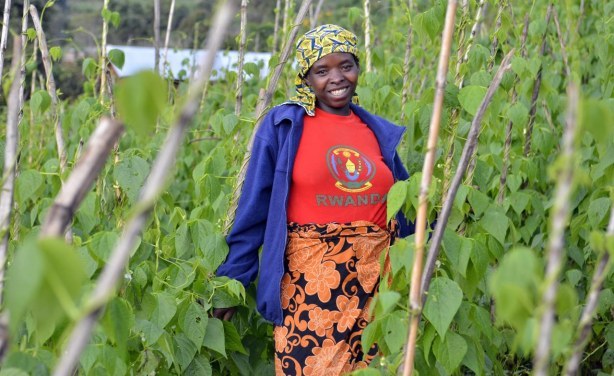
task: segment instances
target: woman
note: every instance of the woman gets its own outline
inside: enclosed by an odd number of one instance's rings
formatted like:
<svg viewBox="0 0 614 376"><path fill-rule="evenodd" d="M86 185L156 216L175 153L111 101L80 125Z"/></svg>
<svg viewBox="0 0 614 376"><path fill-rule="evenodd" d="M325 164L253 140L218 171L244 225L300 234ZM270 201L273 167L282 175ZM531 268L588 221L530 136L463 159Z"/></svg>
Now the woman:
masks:
<svg viewBox="0 0 614 376"><path fill-rule="evenodd" d="M247 286L258 274L258 249L262 245L261 266L257 295L258 308L263 317L275 324L276 370L277 375L308 375L339 374L367 366L377 351L375 347L363 351L360 341L362 332L369 319L369 304L377 290L380 276L380 260L385 258L398 226L403 237L413 230L404 218L399 217L389 225L386 220L386 195L394 181L409 178L395 150L405 130L357 106L356 88L359 72L357 39L354 34L336 25L323 25L308 32L298 40L296 54L300 69L296 81L297 96L270 111L257 132L233 229L227 238L230 251L227 259L216 274L237 279ZM214 312L215 317L229 319L233 309L219 309Z"/></svg>

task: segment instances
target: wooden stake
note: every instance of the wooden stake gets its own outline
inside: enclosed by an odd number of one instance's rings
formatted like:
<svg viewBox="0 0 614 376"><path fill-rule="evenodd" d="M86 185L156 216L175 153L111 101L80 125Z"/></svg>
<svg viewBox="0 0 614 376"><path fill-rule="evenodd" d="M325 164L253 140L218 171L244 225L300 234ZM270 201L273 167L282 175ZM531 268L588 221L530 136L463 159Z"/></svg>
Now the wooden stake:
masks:
<svg viewBox="0 0 614 376"><path fill-rule="evenodd" d="M6 262L8 253L8 243L10 230L11 216L13 205L13 198L17 166L19 138L18 122L20 101L19 100L19 89L22 83L21 76L20 62L21 58L21 42L19 38L15 36L14 40L12 69L13 79L10 89L8 100L6 135L4 159L4 165L2 179L2 190L0 193L0 304L3 299L4 275Z"/></svg>
<svg viewBox="0 0 614 376"><path fill-rule="evenodd" d="M100 58L99 60L100 68L100 104L104 103L106 98L108 94L107 89L107 76L106 74L108 61L107 56L107 46L108 26L108 22L104 16L103 18L102 29ZM108 10L109 0L104 0L103 5L102 13L104 14Z"/></svg>
<svg viewBox="0 0 614 376"><path fill-rule="evenodd" d="M164 45L164 49L162 63L162 71L165 72L167 71L168 54L168 50L170 41L170 36L172 29L172 22L174 15L175 4L175 0L171 0L166 32Z"/></svg>
<svg viewBox="0 0 614 376"><path fill-rule="evenodd" d="M565 229L569 221L570 211L570 199L573 189L573 183L575 171L574 157L575 153L575 141L577 130L579 99L579 89L574 83L570 83L567 90L568 98L568 104L565 129L563 133L561 170L558 176L554 194L554 202L552 206L549 237L546 251L547 255L547 262L545 278L546 284L542 298L542 312L540 320L537 349L535 353L533 375L538 376L547 376L549 373L550 353L555 317L554 313L556 296L559 283L559 276L565 259L564 250L564 237Z"/></svg>
<svg viewBox="0 0 614 376"><path fill-rule="evenodd" d="M404 365L403 376L409 376L413 373L418 327L422 307L420 285L422 273L424 253L424 245L427 221L428 193L434 166L436 149L439 133L440 124L450 53L454 31L454 26L457 4L457 0L449 0L447 8L436 81L436 89L432 116L429 131L429 135L425 159L423 168L419 199L419 206L417 215L415 241L415 252L410 291L410 323Z"/></svg>
<svg viewBox="0 0 614 376"><path fill-rule="evenodd" d="M370 0L363 0L364 19L365 49L366 71L367 73L372 72L373 68L372 67L372 61L371 38L371 32L370 9Z"/></svg>
<svg viewBox="0 0 614 376"><path fill-rule="evenodd" d="M2 83L2 78L4 66L4 53L7 47L9 26L10 14L11 4L11 0L5 0L2 28L0 40L0 88Z"/></svg>
<svg viewBox="0 0 614 376"><path fill-rule="evenodd" d="M604 281L612 266L610 259L610 254L614 249L606 249L600 256L596 264L597 266L595 269L584 309L583 309L578 328L576 332L576 340L574 344L572 353L567 362L565 369L565 376L574 376L578 374L580 364L583 351L587 344L592 331L592 323L598 303L599 294ZM610 237L614 236L614 201L613 203L606 235Z"/></svg>
<svg viewBox="0 0 614 376"><path fill-rule="evenodd" d="M183 137L199 107L199 97L203 87L210 77L216 53L221 45L229 24L234 13L234 4L227 0L219 9L208 35L207 53L199 69L197 79L192 82L188 90L188 99L171 130L152 166L150 174L141 191L140 200L136 205L134 215L128 222L120 239L103 270L91 296L88 300L90 311L83 319L78 322L70 337L54 372L54 376L68 376L72 375L82 352L89 341L93 329L108 299L113 296L118 283L129 259L131 251L146 222L155 203L164 190L168 179L169 172L174 164L178 150L183 141Z"/></svg>
<svg viewBox="0 0 614 376"><path fill-rule="evenodd" d="M242 0L240 13L241 13L240 35L239 56L238 66L237 70L238 74L237 78L236 95L235 115L238 117L241 113L243 96L243 83L244 71L243 73L245 51L246 47L247 35L246 27L247 23L247 12L248 0Z"/></svg>
<svg viewBox="0 0 614 376"><path fill-rule="evenodd" d="M55 135L60 163L60 171L62 175L65 172L67 159L64 141L62 125L60 117L59 101L56 90L56 86L52 70L52 65L47 44L46 39L40 20L37 9L34 5L30 5L30 12L37 34L41 56L46 74L47 78L47 90L51 98L52 107L55 123Z"/></svg>
<svg viewBox="0 0 614 376"><path fill-rule="evenodd" d="M504 75L511 67L511 60L514 53L513 48L503 59L484 97L472 122L461 157L449 190L446 195L441 212L438 217L437 223L432 237L424 272L421 281L422 298L421 296L422 305L426 301L427 293L438 256L440 251L440 247L457 192L471 158L477 148L477 144L483 117L493 97L501 82Z"/></svg>

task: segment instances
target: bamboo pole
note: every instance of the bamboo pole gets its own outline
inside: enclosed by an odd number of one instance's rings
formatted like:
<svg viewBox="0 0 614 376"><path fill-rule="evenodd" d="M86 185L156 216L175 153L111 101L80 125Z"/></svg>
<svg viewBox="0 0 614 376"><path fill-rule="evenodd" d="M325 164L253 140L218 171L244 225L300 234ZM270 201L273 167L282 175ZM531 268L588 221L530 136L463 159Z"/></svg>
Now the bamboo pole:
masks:
<svg viewBox="0 0 614 376"><path fill-rule="evenodd" d="M473 25L469 36L468 45L466 49L463 57L462 62L463 63L467 62L469 58L469 54L473 46L473 43L480 27L483 17L484 8L486 3L485 0L480 0L478 4L478 8L476 12L474 24ZM462 89L464 82L464 75L462 75L459 82L457 86Z"/></svg>
<svg viewBox="0 0 614 376"><path fill-rule="evenodd" d="M100 103L103 104L108 93L107 90L107 77L106 73L107 69L107 45L108 27L108 23L107 18L103 17L102 29L101 44L101 49L99 62L100 66ZM103 5L103 14L108 10L109 0L104 0Z"/></svg>
<svg viewBox="0 0 614 376"><path fill-rule="evenodd" d="M315 11L311 18L311 23L310 25L312 29L316 27L318 23L319 16L324 0L319 0L316 6Z"/></svg>
<svg viewBox="0 0 614 376"><path fill-rule="evenodd" d="M34 127L35 122L34 119L34 112L30 106L29 116L30 123L30 136L28 142L28 148L29 154L28 159L28 163L32 164L33 160L33 156L32 152L34 149L33 145L35 140L38 139L39 142L38 147L39 151L43 146L43 142L42 131L41 133L41 137L35 137L34 132L35 128ZM34 69L31 74L31 78L30 93L34 93L36 90L37 75L37 71L38 70ZM35 39L33 45L33 52L32 59L33 63L37 64L38 48L38 41L39 40ZM29 6L27 7L28 11L29 11Z"/></svg>
<svg viewBox="0 0 614 376"><path fill-rule="evenodd" d="M23 4L22 15L21 42L21 59L20 76L22 81L20 85L19 92L19 115L18 124L21 124L24 115L24 111L23 111L25 103L24 97L26 76L27 72L26 67L26 48L28 40L26 35L28 26L28 16L29 0L24 0ZM30 128L32 127L30 124Z"/></svg>
<svg viewBox="0 0 614 376"><path fill-rule="evenodd" d="M275 14L274 26L273 39L272 54L275 54L277 51L277 44L279 31L279 27L281 7L281 0L276 0L276 4L274 12Z"/></svg>
<svg viewBox="0 0 614 376"><path fill-rule="evenodd" d="M569 60L568 62L567 52L564 40L563 34L562 34L558 17L558 12L555 10L553 10L553 18L557 33L559 42L561 49L561 54L563 59L565 70L566 77L571 78L571 70L569 66Z"/></svg>
<svg viewBox="0 0 614 376"><path fill-rule="evenodd" d="M527 158L531 150L531 146L533 126L536 115L537 105L537 101L539 94L542 79L543 65L540 65L535 82L534 83L529 114L529 118L527 126L525 130L525 141L523 154ZM547 39L548 27L553 10L553 2L548 7L546 19L546 28L542 42L539 56L541 60L545 54Z"/></svg>
<svg viewBox="0 0 614 376"><path fill-rule="evenodd" d="M172 29L172 22L174 15L175 4L175 0L171 0L170 8L165 37L164 48L163 52L162 67L163 72L166 72L167 68L168 56L168 51L170 40L170 36Z"/></svg>
<svg viewBox="0 0 614 376"><path fill-rule="evenodd" d="M510 163L510 159L512 142L513 121L509 120L506 129L506 137L504 147L504 155L500 180L499 189L497 197L497 201L500 205L503 203L505 196L507 177ZM529 21L529 12L525 15L523 31L521 39L521 55L524 59L526 55L526 41L528 33ZM519 81L517 78L512 95L512 103L517 103L517 93L516 86Z"/></svg>
<svg viewBox="0 0 614 376"><path fill-rule="evenodd" d="M155 59L154 68L155 72L160 73L160 0L154 0L154 20L153 24L154 36L154 41Z"/></svg>
<svg viewBox="0 0 614 376"><path fill-rule="evenodd" d="M107 300L113 295L136 241L144 226L155 203L163 191L176 158L177 153L183 141L184 136L192 120L199 108L199 97L205 84L209 79L217 51L220 47L234 13L234 4L230 1L225 1L216 14L214 22L208 34L207 51L211 52L206 54L203 61L200 65L196 80L191 83L188 92L188 99L170 132L152 166L151 171L142 189L139 201L136 205L134 216L129 220L119 241L111 255L97 282L89 301L90 312L81 320L77 324L70 336L66 348L63 353L54 372L54 376L67 376L72 375L82 353L90 338L93 328L102 312Z"/></svg>
<svg viewBox="0 0 614 376"><path fill-rule="evenodd" d="M413 31L411 19L412 19L411 14L413 2L409 0L408 9L409 26L408 27L406 45L404 58L403 73L403 84L401 102L401 109L400 122L403 123L405 118L405 109L407 102L409 94L410 86L409 80L410 70L410 63L413 41Z"/></svg>
<svg viewBox="0 0 614 376"><path fill-rule="evenodd" d="M410 292L410 323L403 370L403 376L411 376L413 371L419 320L422 309L420 282L422 274L426 228L427 224L428 194L434 166L443 104L450 53L454 31L454 27L457 4L457 0L449 0L447 8L436 81L436 87L433 110L430 124L428 141L422 176L419 198L419 206L417 214L415 241L415 251Z"/></svg>
<svg viewBox="0 0 614 376"><path fill-rule="evenodd" d="M84 152L60 190L41 227L40 237L60 237L68 228L75 213L102 169L112 149L124 130L123 124L109 118L102 118L89 140Z"/></svg>
<svg viewBox="0 0 614 376"><path fill-rule="evenodd" d="M10 89L8 100L4 164L2 179L2 190L0 193L0 304L3 300L3 294L5 267L8 251L8 244L10 231L11 215L13 204L13 197L17 168L19 137L18 123L19 119L19 89L22 83L20 66L21 54L21 42L19 38L14 37L12 69L13 75L13 80Z"/></svg>
<svg viewBox="0 0 614 376"><path fill-rule="evenodd" d="M10 14L11 4L11 0L5 0L3 16L3 21L1 34L0 41L0 86L1 88L4 65L4 53L7 47L9 26Z"/></svg>
<svg viewBox="0 0 614 376"><path fill-rule="evenodd" d="M534 360L534 376L545 376L549 374L549 367L552 329L554 325L554 309L558 285L558 278L564 262L564 235L570 214L570 199L573 188L575 169L574 157L575 153L575 141L577 129L579 95L578 88L573 82L568 87L568 106L566 118L566 126L563 134L561 159L563 159L561 170L558 176L554 194L554 201L551 213L550 235L547 247L547 260L545 280L546 284L541 301L543 302L539 328L538 342Z"/></svg>
<svg viewBox="0 0 614 376"><path fill-rule="evenodd" d="M266 91L260 93L259 101L256 110L256 122L250 139L248 143L246 153L239 172L229 207L227 216L224 223L224 232L228 233L234 221L236 210L246 174L247 165L251 157L251 152L255 137L265 112L272 100L273 95L285 65L290 57L299 28L303 21L307 13L312 0L303 0L303 1L294 21L293 27L281 53L280 60L273 73Z"/></svg>
<svg viewBox="0 0 614 376"><path fill-rule="evenodd" d="M592 323L598 303L599 294L604 281L612 266L610 259L610 254L614 249L606 249L598 259L587 298L587 302L582 312L578 328L575 335L576 339L573 346L573 351L566 364L565 369L565 376L573 376L578 374L580 364L583 351L587 344L591 334ZM614 236L614 204L611 210L609 222L606 235L610 237Z"/></svg>
<svg viewBox="0 0 614 376"><path fill-rule="evenodd" d="M366 73L372 72L373 68L372 67L372 57L371 34L371 28L370 5L370 0L363 0L364 20L365 46Z"/></svg>
<svg viewBox="0 0 614 376"><path fill-rule="evenodd" d="M461 157L449 190L446 195L441 212L438 217L437 223L432 237L424 272L421 280L422 300L422 305L426 300L427 294L440 250L440 247L451 211L453 206L455 197L471 158L477 148L478 139L480 131L482 119L493 97L501 82L504 75L511 67L511 60L514 53L513 48L503 59L484 97L472 122Z"/></svg>
<svg viewBox="0 0 614 376"><path fill-rule="evenodd" d="M60 162L60 171L62 175L66 168L67 159L62 126L59 107L60 105L56 90L56 85L52 70L52 66L45 35L40 20L37 9L34 5L30 5L30 14L37 33L37 37L43 63L47 78L46 84L51 100L55 126L55 136Z"/></svg>
<svg viewBox="0 0 614 376"><path fill-rule="evenodd" d="M247 35L246 27L247 23L247 12L248 0L242 0L240 14L241 12L240 33L239 58L237 72L238 72L237 81L236 92L236 96L235 115L238 116L240 115L242 108L243 92L244 72L243 72L245 52L246 47Z"/></svg>

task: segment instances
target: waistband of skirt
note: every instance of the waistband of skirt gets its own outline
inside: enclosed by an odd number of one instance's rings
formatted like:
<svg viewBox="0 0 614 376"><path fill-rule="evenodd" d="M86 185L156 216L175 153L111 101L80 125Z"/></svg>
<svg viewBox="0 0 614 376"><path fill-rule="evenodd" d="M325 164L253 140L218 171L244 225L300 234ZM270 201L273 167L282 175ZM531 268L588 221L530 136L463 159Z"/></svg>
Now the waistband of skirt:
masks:
<svg viewBox="0 0 614 376"><path fill-rule="evenodd" d="M322 224L311 223L301 224L294 222L289 222L287 226L288 228L289 237L312 238L339 236L345 237L352 236L376 236L389 235L393 234L397 231L398 225L396 220L391 221L388 228L382 228L373 222L362 220L345 223L341 223L333 222Z"/></svg>

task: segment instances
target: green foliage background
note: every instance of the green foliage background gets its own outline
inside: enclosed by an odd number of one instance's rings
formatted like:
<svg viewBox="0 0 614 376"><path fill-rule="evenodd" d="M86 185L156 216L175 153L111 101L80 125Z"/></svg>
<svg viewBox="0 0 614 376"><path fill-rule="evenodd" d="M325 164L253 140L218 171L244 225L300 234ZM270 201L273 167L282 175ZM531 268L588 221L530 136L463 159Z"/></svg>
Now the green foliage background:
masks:
<svg viewBox="0 0 614 376"><path fill-rule="evenodd" d="M443 186L451 178L445 164L448 153L455 168L473 116L485 91L502 56L515 47L514 60L484 118L473 174L459 189L422 319L416 367L420 375L496 374L529 374L536 343L554 183L562 164L573 163L576 168L569 226L565 236L566 259L561 275L553 337L551 374L559 374L571 351L596 261L605 252L614 253L614 239L605 235L614 196L614 135L612 53L614 46L611 2L586 1L583 11L575 0L556 3L571 73L567 76L555 27L545 21L547 1L513 2L503 14L500 28L495 19L498 2L490 0L483 24L466 61L455 71L458 48L466 49L477 4L471 0L466 15L459 8L431 201L431 220L441 206ZM273 374L272 327L255 312L254 285L245 290L238 282L214 276L227 251L221 227L228 211L229 198L253 128L257 94L267 79L250 73L244 87L244 113L234 115L236 74L229 72L225 80L212 83L179 157L174 174L158 202L125 271L118 293L110 297L103 317L80 361L79 375L147 375L151 374L224 375ZM83 94L60 104L70 169L78 159L80 141L87 140L102 115L108 114L113 104L130 129L121 139L115 153L74 217L72 245L58 240L37 240L42 221L61 185L48 93L36 87L25 107L21 136L4 310L10 312L11 344L0 375L50 375L75 322L88 312L87 297L133 211L141 187L186 94L187 82L174 86L145 72L118 85L114 102L100 100L95 91L99 68L93 59L81 65ZM373 72L361 75L358 91L363 107L408 128L401 152L413 177L396 185L388 203L415 218L425 142L432 110L435 75L446 3L417 2L411 12L405 2L389 0L374 16ZM394 374L401 360L407 329L407 303L413 251L412 237L398 241L390 251L392 271L373 306L375 320L364 330L363 342L380 344L381 355L363 375ZM606 277L582 365L582 374L609 375L614 369L614 282L611 271ZM570 79L581 84L580 127L575 158L569 162L558 157L566 110L566 88ZM362 34L362 5L355 3L323 15L323 22L333 20ZM525 158L523 151L533 85L541 67L543 72L530 152ZM509 174L502 204L496 201L504 162L505 129L509 121L513 123ZM401 106L405 46L410 25L413 39L408 86L412 88L405 108ZM281 103L292 91L292 70L288 68L275 94L274 103ZM210 317L211 308L236 306L240 309L230 323ZM524 15L529 19L525 58L520 54ZM124 26L134 14L113 4ZM538 53L545 34L548 48L543 58ZM454 85L456 73L465 79L461 89ZM250 22L252 39L262 30ZM490 51L494 36L500 41L497 50ZM190 29L176 38L195 37ZM260 44L270 50L270 38Z"/></svg>

